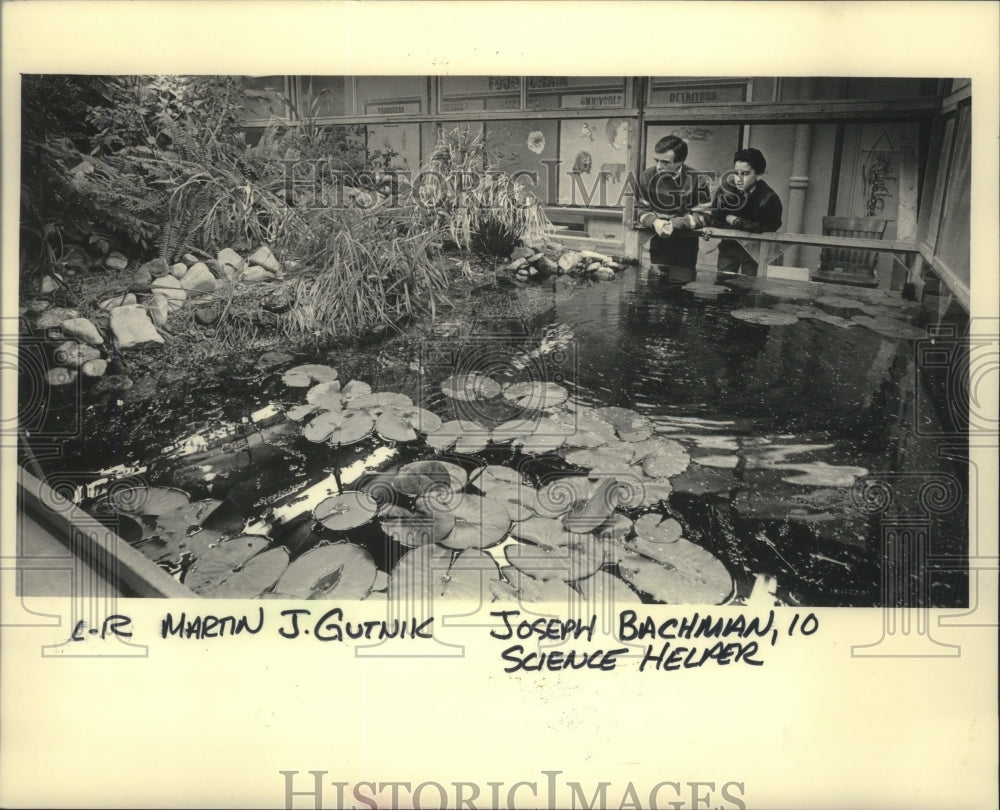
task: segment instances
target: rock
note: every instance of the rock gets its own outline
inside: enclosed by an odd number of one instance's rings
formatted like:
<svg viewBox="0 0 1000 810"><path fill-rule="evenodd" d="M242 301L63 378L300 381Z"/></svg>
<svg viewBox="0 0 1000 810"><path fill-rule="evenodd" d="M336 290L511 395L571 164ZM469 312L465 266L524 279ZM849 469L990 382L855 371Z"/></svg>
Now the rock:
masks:
<svg viewBox="0 0 1000 810"><path fill-rule="evenodd" d="M170 266L165 258L158 258L147 262L140 266L140 270L145 269L154 279L166 276L170 273Z"/></svg>
<svg viewBox="0 0 1000 810"><path fill-rule="evenodd" d="M46 374L46 379L50 386L57 387L68 386L76 381L78 374L77 369L69 369L62 367L57 367L49 370Z"/></svg>
<svg viewBox="0 0 1000 810"><path fill-rule="evenodd" d="M62 366L73 368L78 368L88 362L100 358L100 351L93 347L73 340L68 340L61 344L55 351L55 361Z"/></svg>
<svg viewBox="0 0 1000 810"><path fill-rule="evenodd" d="M293 360L294 356L286 352L274 351L269 351L260 356L255 365L257 369L265 370Z"/></svg>
<svg viewBox="0 0 1000 810"><path fill-rule="evenodd" d="M583 257L582 254L576 251L569 251L562 254L558 261L558 266L566 272L570 272Z"/></svg>
<svg viewBox="0 0 1000 810"><path fill-rule="evenodd" d="M545 258L544 253L538 252L525 258L529 264L535 264Z"/></svg>
<svg viewBox="0 0 1000 810"><path fill-rule="evenodd" d="M225 248L217 253L217 261L221 269L223 275L230 278L236 277L245 268L245 263L240 254L231 248Z"/></svg>
<svg viewBox="0 0 1000 810"><path fill-rule="evenodd" d="M261 266L255 265L251 265L243 271L242 280L248 282L255 282L273 279L275 275Z"/></svg>
<svg viewBox="0 0 1000 810"><path fill-rule="evenodd" d="M263 302L262 306L268 311L276 313L282 313L288 311L293 303L291 290L286 287L282 287L267 296Z"/></svg>
<svg viewBox="0 0 1000 810"><path fill-rule="evenodd" d="M187 253L182 256L182 261L189 266L191 266L201 261L198 257L191 253Z"/></svg>
<svg viewBox="0 0 1000 810"><path fill-rule="evenodd" d="M45 295L52 293L59 289L59 283L50 275L44 275L41 281L40 288L40 294Z"/></svg>
<svg viewBox="0 0 1000 810"><path fill-rule="evenodd" d="M199 263L192 266L180 280L180 286L190 294L194 295L214 292L216 288L216 278L209 269L207 265L203 263Z"/></svg>
<svg viewBox="0 0 1000 810"><path fill-rule="evenodd" d="M600 280L611 280L615 278L615 272L611 269L603 266L594 272L594 277Z"/></svg>
<svg viewBox="0 0 1000 810"><path fill-rule="evenodd" d="M220 279L229 278L229 273L226 268L215 259L206 259L203 263L208 268L215 278Z"/></svg>
<svg viewBox="0 0 1000 810"><path fill-rule="evenodd" d="M197 322L202 325L213 325L218 321L221 315L220 306L214 303L208 305L197 307L194 311L194 317Z"/></svg>
<svg viewBox="0 0 1000 810"><path fill-rule="evenodd" d="M167 275L154 280L151 285L151 289L155 295L160 295L170 300L174 309L177 309L187 297L187 291L181 287L181 282L172 276Z"/></svg>
<svg viewBox="0 0 1000 810"><path fill-rule="evenodd" d="M170 266L169 273L174 278L180 279L188 272L188 265L182 262L178 262Z"/></svg>
<svg viewBox="0 0 1000 810"><path fill-rule="evenodd" d="M523 268L527 266L528 263L526 259L521 257L513 261L508 265L508 269L512 271L518 271Z"/></svg>
<svg viewBox="0 0 1000 810"><path fill-rule="evenodd" d="M166 296L159 294L155 294L146 305L146 309L153 324L158 327L166 324L170 314L173 310L170 304L170 300Z"/></svg>
<svg viewBox="0 0 1000 810"><path fill-rule="evenodd" d="M246 261L248 265L257 265L273 273L279 273L282 267L268 246L262 246L248 257Z"/></svg>
<svg viewBox="0 0 1000 810"><path fill-rule="evenodd" d="M144 289L149 287L152 281L152 276L149 271L144 268L139 268L134 272L130 286L136 288Z"/></svg>
<svg viewBox="0 0 1000 810"><path fill-rule="evenodd" d="M103 377L107 368L107 361L99 358L88 361L82 365L81 370L84 376L90 378L96 378Z"/></svg>
<svg viewBox="0 0 1000 810"><path fill-rule="evenodd" d="M120 350L125 350L148 344L162 345L165 341L151 322L145 309L138 305L119 306L110 312L110 325L117 345Z"/></svg>
<svg viewBox="0 0 1000 810"><path fill-rule="evenodd" d="M601 268L602 264L596 261L591 263L587 267L587 272L593 272Z"/></svg>
<svg viewBox="0 0 1000 810"><path fill-rule="evenodd" d="M117 252L111 252L105 260L105 267L114 271L124 271L128 266L128 259L123 255Z"/></svg>
<svg viewBox="0 0 1000 810"><path fill-rule="evenodd" d="M583 258L593 260L591 261L608 262L612 260L609 256L594 251L584 250L579 253Z"/></svg>
<svg viewBox="0 0 1000 810"><path fill-rule="evenodd" d="M534 267L529 267L528 270L528 275L531 276L535 276L537 275L539 271Z"/></svg>
<svg viewBox="0 0 1000 810"><path fill-rule="evenodd" d="M547 257L543 256L543 257L538 264L539 269L550 274L559 272L560 268L557 262Z"/></svg>
<svg viewBox="0 0 1000 810"><path fill-rule="evenodd" d="M135 294L131 293L128 293L123 296L118 296L107 299L99 304L99 308L107 312L108 312L115 307L124 305L135 304L137 301Z"/></svg>
<svg viewBox="0 0 1000 810"><path fill-rule="evenodd" d="M87 252L81 248L77 247L70 247L63 256L61 263L69 272L75 271L79 272L87 270L92 264L91 259Z"/></svg>
<svg viewBox="0 0 1000 810"><path fill-rule="evenodd" d="M78 310L55 307L43 312L35 324L38 329L47 329L55 327L61 327L62 323L67 320L79 318Z"/></svg>
<svg viewBox="0 0 1000 810"><path fill-rule="evenodd" d="M51 302L43 300L33 300L27 304L25 311L27 314L38 315L50 308L52 306Z"/></svg>
<svg viewBox="0 0 1000 810"><path fill-rule="evenodd" d="M524 246L519 246L514 248L510 255L510 259L513 261L522 258L526 258L534 254L535 252L532 248Z"/></svg>
<svg viewBox="0 0 1000 810"><path fill-rule="evenodd" d="M89 320L85 318L73 318L65 320L61 325L63 332L69 337L75 338L91 345L97 346L103 344L103 338L93 323Z"/></svg>

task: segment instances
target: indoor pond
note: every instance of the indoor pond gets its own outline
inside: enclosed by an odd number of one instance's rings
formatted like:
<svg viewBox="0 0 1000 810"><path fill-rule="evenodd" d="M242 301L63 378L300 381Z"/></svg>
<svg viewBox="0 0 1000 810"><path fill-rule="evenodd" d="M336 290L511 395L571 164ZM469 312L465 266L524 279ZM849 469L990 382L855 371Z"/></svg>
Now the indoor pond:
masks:
<svg viewBox="0 0 1000 810"><path fill-rule="evenodd" d="M47 405L50 420L78 420L79 428L55 456L39 450L29 461L54 487L115 528L121 537L204 597L408 600L468 598L500 603L596 599L673 604L876 606L892 602L958 606L967 600L968 474L962 434L953 430L948 391L920 371L917 351L932 329L963 328L934 306L906 302L896 293L738 277L710 277L689 285L672 284L650 269L628 268L611 282L560 277L482 291L522 302L521 317L497 317L488 305L471 321L440 320L415 338L342 354L248 357L246 369L218 376L215 386L162 385L151 398L84 390L82 414L53 394ZM926 526L928 564L903 571L904 582L886 585L901 563L889 553L891 527L910 521Z"/></svg>

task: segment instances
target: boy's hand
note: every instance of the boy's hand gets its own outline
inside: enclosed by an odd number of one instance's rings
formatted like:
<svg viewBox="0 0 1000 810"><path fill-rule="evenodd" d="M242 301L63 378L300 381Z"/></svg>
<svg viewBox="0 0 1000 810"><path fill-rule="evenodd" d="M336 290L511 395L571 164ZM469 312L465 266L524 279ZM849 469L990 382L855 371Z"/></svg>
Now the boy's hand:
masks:
<svg viewBox="0 0 1000 810"><path fill-rule="evenodd" d="M735 226L738 220L736 216L732 215L727 215L725 219L726 223L731 226Z"/></svg>

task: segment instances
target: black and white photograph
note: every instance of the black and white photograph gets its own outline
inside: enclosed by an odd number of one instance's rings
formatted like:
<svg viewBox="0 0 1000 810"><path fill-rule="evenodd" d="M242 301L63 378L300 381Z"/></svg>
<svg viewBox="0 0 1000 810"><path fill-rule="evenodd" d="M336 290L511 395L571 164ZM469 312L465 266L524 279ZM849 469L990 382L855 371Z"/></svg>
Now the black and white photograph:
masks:
<svg viewBox="0 0 1000 810"><path fill-rule="evenodd" d="M745 49L752 13L724 3L713 14L734 50L727 61L569 52L562 61L467 56L493 15L485 12L469 42L449 40L457 65L399 55L383 64L344 52L334 59L304 58L289 25L276 52L255 60L227 32L216 59L64 59L16 52L4 70L3 431L4 749L8 775L39 754L29 708L12 709L22 654L56 678L84 663L118 747L138 731L179 786L131 774L127 793L96 780L76 794L0 778L2 806L519 807L984 807L995 801L996 756L995 637L998 332L995 181L975 149L996 141L996 53L910 61L805 59L781 65ZM906 761L931 743L912 741L881 777L868 757L855 786L836 781L866 752L939 728L946 753L925 772L938 778L968 767L968 786L902 784ZM848 21L793 3L807 41ZM687 18L676 4L620 4L624 20ZM438 717L429 740L456 764L413 751L414 730ZM60 768L92 721L82 723L42 758ZM697 717L727 711L719 752ZM819 780L790 787L774 768L779 760ZM243 761L217 760L215 784L204 756L231 743ZM46 724L78 704L66 693L37 715ZM911 707L926 675L943 705ZM876 722L897 678L906 679L885 726ZM483 735L443 728L482 712ZM818 739L837 764L825 767L801 750ZM548 24L588 4L555 4L536 23ZM473 758L469 745L501 755L494 773ZM659 746L678 755L664 772L647 760ZM177 13L209 28L218 21L178 2ZM997 22L985 7L957 3L970 20ZM224 731L236 697L256 707ZM933 38L929 12L903 25ZM253 738L279 747L254 762ZM756 707L748 722L731 716L740 702ZM262 20L282 19L276 4L260 4ZM992 700L962 687L985 680ZM350 11L384 24L384 10ZM191 751L175 750L185 725ZM680 751L689 728L700 745Z"/></svg>

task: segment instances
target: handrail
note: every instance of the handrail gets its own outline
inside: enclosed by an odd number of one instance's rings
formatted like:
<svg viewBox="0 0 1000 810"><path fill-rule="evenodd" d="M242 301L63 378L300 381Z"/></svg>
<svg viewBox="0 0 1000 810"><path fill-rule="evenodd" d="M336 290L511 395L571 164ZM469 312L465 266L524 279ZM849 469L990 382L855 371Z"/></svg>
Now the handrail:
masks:
<svg viewBox="0 0 1000 810"><path fill-rule="evenodd" d="M791 245L855 248L898 253L919 253L919 246L916 242L893 240L895 241L866 239L853 237L842 237L814 234L774 233L753 233L737 230L714 228L706 228L695 232L706 238L723 238L756 241Z"/></svg>

